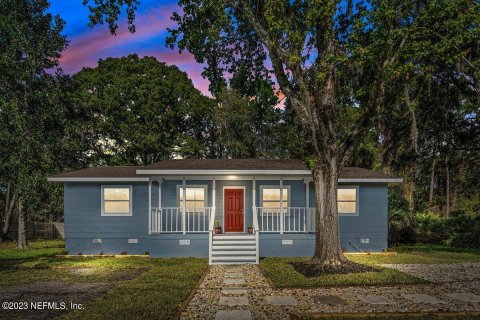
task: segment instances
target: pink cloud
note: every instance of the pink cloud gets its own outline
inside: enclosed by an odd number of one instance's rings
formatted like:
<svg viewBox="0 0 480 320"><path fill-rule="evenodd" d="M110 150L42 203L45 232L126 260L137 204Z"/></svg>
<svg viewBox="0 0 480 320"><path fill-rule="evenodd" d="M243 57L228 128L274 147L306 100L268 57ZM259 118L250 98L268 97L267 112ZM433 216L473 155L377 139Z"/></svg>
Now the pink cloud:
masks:
<svg viewBox="0 0 480 320"><path fill-rule="evenodd" d="M134 34L130 33L126 27L125 23L120 23L116 36L111 34L106 26L97 26L94 30L89 29L83 33L70 39L70 46L64 51L60 61L60 65L66 73L76 73L84 67L95 67L99 59L114 56L124 56L132 53L136 53L140 56L154 56L160 61L164 62L170 65L176 65L182 70L186 72L196 88L206 95L210 95L208 90L209 82L201 76L203 66L195 61L194 56L188 52L184 52L181 54L177 51L162 48L158 50L142 50L142 41L150 40L166 30L169 27L173 27L175 23L170 20L171 13L180 9L175 5L161 5L163 6L149 9L148 13L137 16L136 23L136 31ZM127 45L132 44L131 48Z"/></svg>
<svg viewBox="0 0 480 320"><path fill-rule="evenodd" d="M163 6L160 8L155 8L150 10L148 14L138 16L136 27L136 33L133 34L129 32L124 23L121 23L115 36L111 34L106 26L99 26L80 35L71 39L70 45L64 52L60 60L61 65L64 70L69 73L78 71L84 66L94 66L98 59L104 57L105 51L127 44L132 41L137 41L150 38L169 27L173 26L174 22L170 20L170 15L177 6Z"/></svg>

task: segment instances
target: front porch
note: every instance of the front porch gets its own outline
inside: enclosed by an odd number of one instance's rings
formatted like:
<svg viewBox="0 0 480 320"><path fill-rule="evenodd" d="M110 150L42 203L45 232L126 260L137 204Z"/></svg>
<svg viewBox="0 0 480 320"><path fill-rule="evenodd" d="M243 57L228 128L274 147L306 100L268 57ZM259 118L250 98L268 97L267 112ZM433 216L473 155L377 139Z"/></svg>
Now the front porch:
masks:
<svg viewBox="0 0 480 320"><path fill-rule="evenodd" d="M203 177L177 178L173 177L151 178L149 182L149 234L160 236L164 234L208 234L209 258L210 264L221 263L258 263L260 233L271 234L279 234L290 233L307 234L314 231L314 209L309 206L311 195L309 191L310 180L301 178L290 179L266 177L246 180L242 177L222 176L207 180ZM216 234L215 229L218 225L221 229L221 234Z"/></svg>

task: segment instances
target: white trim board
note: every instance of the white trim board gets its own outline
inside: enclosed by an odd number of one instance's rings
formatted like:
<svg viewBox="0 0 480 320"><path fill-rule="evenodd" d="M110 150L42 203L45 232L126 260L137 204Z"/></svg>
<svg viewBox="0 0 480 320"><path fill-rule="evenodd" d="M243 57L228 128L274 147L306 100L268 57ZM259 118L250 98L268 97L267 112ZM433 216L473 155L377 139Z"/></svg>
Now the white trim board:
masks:
<svg viewBox="0 0 480 320"><path fill-rule="evenodd" d="M245 233L246 227L246 186L223 186L222 189L222 213L223 217L222 224L222 229L224 233L238 233L240 232L226 232L225 229L225 200L224 202L225 196L225 189L243 189L244 206L243 210L244 210L243 214L244 218L243 225L243 232L240 233L244 233Z"/></svg>
<svg viewBox="0 0 480 320"><path fill-rule="evenodd" d="M48 176L47 181L52 182L148 182L150 178L146 177L109 177L111 178L103 177L49 177Z"/></svg>
<svg viewBox="0 0 480 320"><path fill-rule="evenodd" d="M171 175L280 175L284 176L299 175L310 175L313 173L309 170L206 170L198 169L194 170L190 169L184 170L169 170L141 169L137 169L136 172L138 174L156 174L160 175L164 174Z"/></svg>

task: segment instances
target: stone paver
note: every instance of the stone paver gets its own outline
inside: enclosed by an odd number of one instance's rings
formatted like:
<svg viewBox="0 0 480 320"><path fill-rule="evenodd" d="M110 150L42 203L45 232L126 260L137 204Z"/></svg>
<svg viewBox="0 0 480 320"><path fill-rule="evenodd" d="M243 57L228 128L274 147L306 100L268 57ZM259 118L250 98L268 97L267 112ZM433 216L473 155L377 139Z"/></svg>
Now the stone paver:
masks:
<svg viewBox="0 0 480 320"><path fill-rule="evenodd" d="M227 297L221 296L219 302L220 305L233 306L244 306L248 305L248 299L246 296L232 297Z"/></svg>
<svg viewBox="0 0 480 320"><path fill-rule="evenodd" d="M296 305L298 304L297 300L293 297L289 296L267 296L266 299L267 303L274 305Z"/></svg>
<svg viewBox="0 0 480 320"><path fill-rule="evenodd" d="M412 301L416 303L428 303L432 304L445 303L445 302L434 297L426 294L403 294L402 296L407 299Z"/></svg>
<svg viewBox="0 0 480 320"><path fill-rule="evenodd" d="M223 295L245 295L247 294L247 290L244 288L236 288L234 287L230 288L224 287L226 288L222 288L221 293Z"/></svg>
<svg viewBox="0 0 480 320"><path fill-rule="evenodd" d="M320 304L333 305L342 305L346 304L346 301L339 297L340 296L330 295L314 295L316 296L312 296L313 301Z"/></svg>
<svg viewBox="0 0 480 320"><path fill-rule="evenodd" d="M375 295L358 295L358 298L361 300L370 304L379 304L383 305L387 304L391 304L395 303L391 300L383 296Z"/></svg>
<svg viewBox="0 0 480 320"><path fill-rule="evenodd" d="M448 297L466 302L471 302L475 303L476 302L480 302L480 295L478 295L470 293L450 293L452 294L447 294Z"/></svg>
<svg viewBox="0 0 480 320"><path fill-rule="evenodd" d="M243 279L238 279L234 278L232 279L224 279L223 283L226 285L237 285L235 284L241 285L245 284L245 280Z"/></svg>
<svg viewBox="0 0 480 320"><path fill-rule="evenodd" d="M215 320L248 320L252 319L251 311L247 310L221 310L216 313Z"/></svg>
<svg viewBox="0 0 480 320"><path fill-rule="evenodd" d="M244 274L242 273L230 273L226 272L224 276L230 278L239 278L244 276Z"/></svg>

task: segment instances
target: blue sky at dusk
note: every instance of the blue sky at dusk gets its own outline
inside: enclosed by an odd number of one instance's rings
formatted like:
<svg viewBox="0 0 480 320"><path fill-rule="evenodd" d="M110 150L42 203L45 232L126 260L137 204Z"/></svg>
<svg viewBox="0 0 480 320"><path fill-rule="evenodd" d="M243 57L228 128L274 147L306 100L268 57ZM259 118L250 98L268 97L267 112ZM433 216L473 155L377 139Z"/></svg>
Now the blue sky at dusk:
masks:
<svg viewBox="0 0 480 320"><path fill-rule="evenodd" d="M63 33L67 36L70 43L68 49L63 52L60 61L60 65L65 72L72 74L80 70L84 67L93 67L97 65L98 60L110 57L119 57L134 53L140 56L154 56L159 60L171 65L176 65L188 74L197 89L201 90L204 94L208 94L208 80L201 78L202 65L196 62L191 54L187 52L179 54L177 50L171 50L165 47L165 39L168 34L166 29L175 25L170 19L172 11L180 11L175 1L165 0L161 1L149 0L142 0L136 15L136 33L131 34L126 27L126 18L120 20L116 37L110 33L107 25L97 25L93 29L88 26L88 8L82 5L82 0L51 0L50 13L58 14L67 22Z"/></svg>

